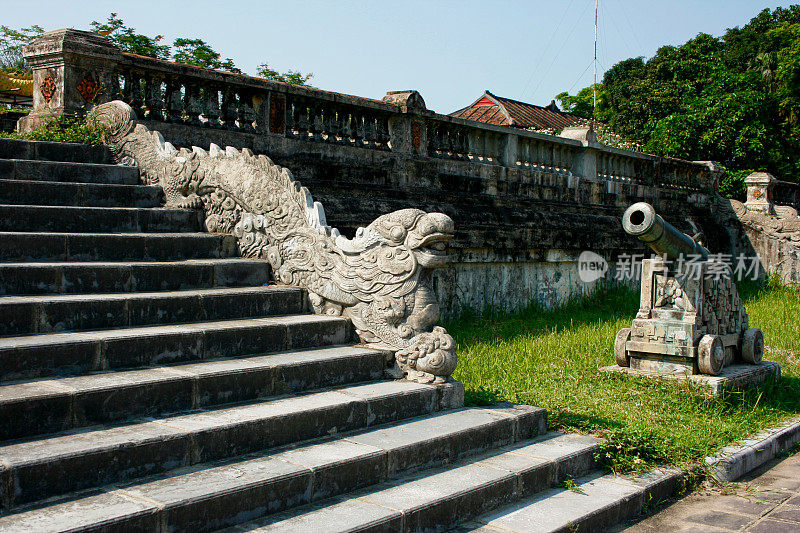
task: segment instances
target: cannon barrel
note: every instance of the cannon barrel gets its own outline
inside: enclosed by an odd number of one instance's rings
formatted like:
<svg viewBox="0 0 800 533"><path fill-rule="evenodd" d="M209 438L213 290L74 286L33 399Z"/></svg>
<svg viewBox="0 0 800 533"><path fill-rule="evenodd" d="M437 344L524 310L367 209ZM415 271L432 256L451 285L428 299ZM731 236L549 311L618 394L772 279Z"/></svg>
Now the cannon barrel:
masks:
<svg viewBox="0 0 800 533"><path fill-rule="evenodd" d="M629 234L637 237L655 252L669 261L675 261L681 256L699 255L703 260L708 259L709 251L690 237L674 227L657 214L652 206L644 201L632 205L625 211L622 221L624 230Z"/></svg>

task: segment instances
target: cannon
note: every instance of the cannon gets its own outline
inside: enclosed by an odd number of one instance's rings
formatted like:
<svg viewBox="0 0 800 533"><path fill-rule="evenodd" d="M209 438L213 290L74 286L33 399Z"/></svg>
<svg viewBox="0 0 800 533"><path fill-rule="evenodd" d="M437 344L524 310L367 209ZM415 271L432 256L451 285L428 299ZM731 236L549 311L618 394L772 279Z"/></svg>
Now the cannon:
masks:
<svg viewBox="0 0 800 533"><path fill-rule="evenodd" d="M749 327L748 315L740 300L729 265L713 255L695 239L678 230L658 215L650 204L642 202L632 205L624 212L622 223L625 231L648 245L657 255L642 261L640 307L630 328L623 328L617 334L614 348L616 363L622 367L663 374L695 374L718 375L725 366L738 362L759 364L763 358L764 344L762 330Z"/></svg>

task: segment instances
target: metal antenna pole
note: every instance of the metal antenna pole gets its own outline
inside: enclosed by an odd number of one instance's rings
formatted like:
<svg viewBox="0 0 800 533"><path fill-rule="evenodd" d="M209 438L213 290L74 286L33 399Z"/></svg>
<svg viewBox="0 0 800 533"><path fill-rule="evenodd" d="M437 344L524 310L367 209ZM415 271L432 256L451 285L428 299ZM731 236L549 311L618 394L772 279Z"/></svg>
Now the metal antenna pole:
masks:
<svg viewBox="0 0 800 533"><path fill-rule="evenodd" d="M597 46L598 24L598 4L599 0L595 0L595 9L594 32L594 72L593 95L593 124L596 120L597 94Z"/></svg>

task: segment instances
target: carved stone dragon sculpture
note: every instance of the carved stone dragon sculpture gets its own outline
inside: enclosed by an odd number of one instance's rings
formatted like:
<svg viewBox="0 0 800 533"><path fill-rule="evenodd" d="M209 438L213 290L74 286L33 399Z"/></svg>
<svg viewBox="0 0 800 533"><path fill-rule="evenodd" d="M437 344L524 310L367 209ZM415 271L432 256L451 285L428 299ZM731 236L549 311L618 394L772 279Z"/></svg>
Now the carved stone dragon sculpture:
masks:
<svg viewBox="0 0 800 533"><path fill-rule="evenodd" d="M447 264L446 247L453 234L453 221L448 215L405 209L383 215L348 239L327 225L322 204L314 202L308 190L293 179L289 170L279 166L263 155L255 156L247 149L221 148L212 144L208 151L196 147L176 149L158 133L137 122L133 110L120 100L94 107L93 117L105 127L106 141L118 162L138 165L143 183L161 185L169 207L195 207L204 209L207 231L230 233L236 236L242 256L266 259L271 263L277 281L307 289L315 312L350 317L362 341L374 347L394 351L397 365L389 371L394 376L424 382L445 381L456 367L455 342L444 328L436 326L439 310L431 282L431 270Z"/></svg>

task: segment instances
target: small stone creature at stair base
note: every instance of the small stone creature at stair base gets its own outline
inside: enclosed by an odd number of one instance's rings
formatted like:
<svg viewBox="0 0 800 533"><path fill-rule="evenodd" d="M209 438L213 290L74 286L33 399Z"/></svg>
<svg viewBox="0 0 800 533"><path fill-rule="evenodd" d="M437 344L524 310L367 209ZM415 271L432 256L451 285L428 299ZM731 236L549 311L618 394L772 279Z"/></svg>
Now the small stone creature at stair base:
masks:
<svg viewBox="0 0 800 533"><path fill-rule="evenodd" d="M205 226L208 231L236 235L242 256L269 260L278 281L306 288L316 313L345 316L351 319L361 339L373 347L393 350L396 354L396 366L390 371L394 377L423 382L444 382L456 367L455 341L438 325L439 310L431 281L431 269L445 266L448 260L447 244L453 235L453 221L447 215L406 209L383 215L349 240L327 225L322 204L313 201L309 191L294 180L288 169L280 167L263 155L255 156L248 149L221 148L212 144L207 152L199 147L176 149L157 132L137 123L133 110L120 100L96 106L92 115L107 128L106 141L118 162L138 165L143 183L162 186L169 207L202 207L205 214Z"/></svg>
<svg viewBox="0 0 800 533"><path fill-rule="evenodd" d="M761 329L749 328L748 316L738 295L730 267L724 262L715 258L698 242L677 230L661 218L650 205L642 202L630 206L623 217L623 228L650 246L660 257L642 260L640 308L631 328L619 330L615 343L616 366L604 369L636 374L691 377L716 376L736 362L741 363L747 379L733 379L732 385L752 385L752 375L764 376L762 380L779 373L778 365L763 363L764 342ZM755 373L749 372L748 364L759 368ZM712 392L719 392L722 387L712 387ZM769 372L759 371L763 365Z"/></svg>

